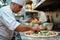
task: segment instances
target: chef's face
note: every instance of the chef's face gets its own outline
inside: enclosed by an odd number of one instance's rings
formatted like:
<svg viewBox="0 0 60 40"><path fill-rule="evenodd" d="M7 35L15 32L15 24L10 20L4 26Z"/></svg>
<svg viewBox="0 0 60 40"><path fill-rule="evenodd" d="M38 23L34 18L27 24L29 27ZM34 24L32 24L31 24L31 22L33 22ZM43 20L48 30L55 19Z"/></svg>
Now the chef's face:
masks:
<svg viewBox="0 0 60 40"><path fill-rule="evenodd" d="M11 8L13 12L17 13L17 12L21 11L21 10L23 6L12 2L11 4Z"/></svg>

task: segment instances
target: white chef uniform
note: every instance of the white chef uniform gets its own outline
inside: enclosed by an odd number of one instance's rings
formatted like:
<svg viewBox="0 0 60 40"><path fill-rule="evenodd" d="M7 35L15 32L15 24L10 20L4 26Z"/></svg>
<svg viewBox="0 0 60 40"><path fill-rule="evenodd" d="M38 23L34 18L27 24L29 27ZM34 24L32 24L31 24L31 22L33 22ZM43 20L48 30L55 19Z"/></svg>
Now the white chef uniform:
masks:
<svg viewBox="0 0 60 40"><path fill-rule="evenodd" d="M15 29L19 24L20 26L20 23L16 21L15 17L13 12L11 11L10 6L7 6L0 9L0 35L6 37L7 38L11 38L13 35L13 30L15 30Z"/></svg>
<svg viewBox="0 0 60 40"><path fill-rule="evenodd" d="M48 21L47 20L47 17L45 13L46 12L41 11L37 14L39 14L39 21L44 22Z"/></svg>
<svg viewBox="0 0 60 40"><path fill-rule="evenodd" d="M0 9L0 40L10 40L12 38L14 30L17 28L18 25L19 27L20 23L16 21L14 14L11 10L10 8L10 4L9 6L3 7ZM12 0L12 2L16 3L23 6L26 2L26 0Z"/></svg>

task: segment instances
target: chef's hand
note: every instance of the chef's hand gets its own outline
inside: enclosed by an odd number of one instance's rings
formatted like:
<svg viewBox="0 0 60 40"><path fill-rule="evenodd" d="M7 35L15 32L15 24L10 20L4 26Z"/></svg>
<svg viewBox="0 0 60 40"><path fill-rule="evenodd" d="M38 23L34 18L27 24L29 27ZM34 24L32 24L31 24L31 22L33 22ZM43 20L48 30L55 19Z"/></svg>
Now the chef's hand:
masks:
<svg viewBox="0 0 60 40"><path fill-rule="evenodd" d="M40 32L40 31L39 27L32 27L32 31L36 32Z"/></svg>

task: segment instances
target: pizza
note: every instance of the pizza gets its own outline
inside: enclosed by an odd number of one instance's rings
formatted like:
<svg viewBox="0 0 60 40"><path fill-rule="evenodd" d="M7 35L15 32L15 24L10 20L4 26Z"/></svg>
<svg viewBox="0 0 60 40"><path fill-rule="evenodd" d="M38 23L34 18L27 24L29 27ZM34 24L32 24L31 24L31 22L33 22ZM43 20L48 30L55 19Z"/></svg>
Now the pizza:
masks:
<svg viewBox="0 0 60 40"><path fill-rule="evenodd" d="M38 37L36 38L43 37L56 37L58 34L58 32L52 31L42 31L38 32L28 31L24 33L26 34L25 35L29 37Z"/></svg>

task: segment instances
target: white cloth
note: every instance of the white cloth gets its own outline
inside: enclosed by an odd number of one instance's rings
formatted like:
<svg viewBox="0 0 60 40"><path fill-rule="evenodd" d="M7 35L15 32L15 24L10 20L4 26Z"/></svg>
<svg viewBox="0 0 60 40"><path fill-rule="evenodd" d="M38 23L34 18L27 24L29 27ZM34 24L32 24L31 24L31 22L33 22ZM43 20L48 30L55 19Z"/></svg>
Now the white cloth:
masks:
<svg viewBox="0 0 60 40"><path fill-rule="evenodd" d="M44 22L48 21L47 20L47 17L45 13L46 12L40 11L39 14L39 21Z"/></svg>
<svg viewBox="0 0 60 40"><path fill-rule="evenodd" d="M26 0L13 0L11 1L20 5L24 5L26 2Z"/></svg>
<svg viewBox="0 0 60 40"><path fill-rule="evenodd" d="M12 40L10 39L5 37L0 35L0 40Z"/></svg>
<svg viewBox="0 0 60 40"><path fill-rule="evenodd" d="M11 38L13 35L13 33L17 26L21 24L20 23L16 21L15 17L13 12L11 11L10 6L7 6L0 9L0 35L1 35L7 38Z"/></svg>

